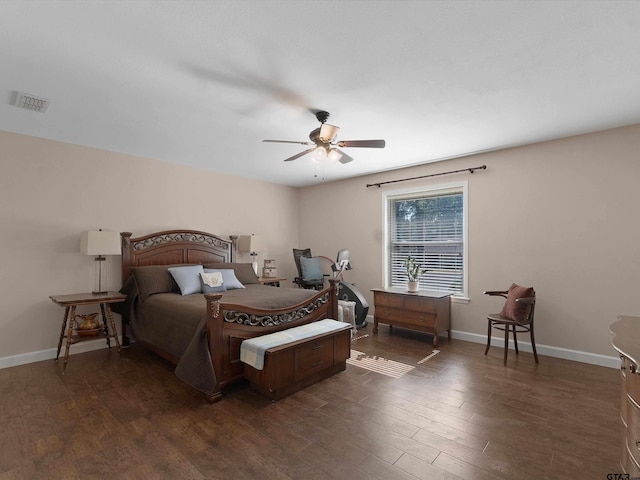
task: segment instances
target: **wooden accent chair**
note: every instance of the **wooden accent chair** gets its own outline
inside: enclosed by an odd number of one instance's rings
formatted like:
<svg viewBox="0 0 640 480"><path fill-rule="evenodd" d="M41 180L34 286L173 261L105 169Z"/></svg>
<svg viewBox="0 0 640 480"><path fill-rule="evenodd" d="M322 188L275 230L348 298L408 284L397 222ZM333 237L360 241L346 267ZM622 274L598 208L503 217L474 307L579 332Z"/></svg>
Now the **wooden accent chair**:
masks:
<svg viewBox="0 0 640 480"><path fill-rule="evenodd" d="M516 333L530 332L530 336L532 348L536 364L539 363L534 336L534 316L536 296L533 287L523 287L513 284L507 291L485 291L484 294L492 296L500 296L506 299L503 309L500 313L489 314L487 318L488 322L488 326L487 345L484 353L487 354L490 347L492 327L504 331L504 365L507 365L507 360L509 337L509 331L513 332L514 345L516 354L519 354Z"/></svg>

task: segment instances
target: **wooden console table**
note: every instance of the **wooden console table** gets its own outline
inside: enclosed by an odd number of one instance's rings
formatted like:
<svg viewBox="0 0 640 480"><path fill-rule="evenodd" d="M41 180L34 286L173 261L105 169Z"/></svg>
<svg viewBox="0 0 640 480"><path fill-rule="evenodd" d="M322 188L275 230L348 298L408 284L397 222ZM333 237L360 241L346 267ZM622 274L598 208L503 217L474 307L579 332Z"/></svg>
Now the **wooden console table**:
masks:
<svg viewBox="0 0 640 480"><path fill-rule="evenodd" d="M374 296L374 324L373 333L378 334L378 323L385 323L391 327L396 326L433 334L433 345L437 348L439 335L443 331L448 331L448 339L451 340L450 319L450 292L421 290L412 294L403 288L391 287L372 289Z"/></svg>

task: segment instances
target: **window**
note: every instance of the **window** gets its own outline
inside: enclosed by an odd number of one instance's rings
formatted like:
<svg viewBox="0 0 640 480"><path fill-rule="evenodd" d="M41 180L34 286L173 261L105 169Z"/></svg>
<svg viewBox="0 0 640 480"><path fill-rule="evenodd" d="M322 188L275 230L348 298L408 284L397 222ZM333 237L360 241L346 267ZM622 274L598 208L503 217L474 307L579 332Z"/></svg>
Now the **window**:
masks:
<svg viewBox="0 0 640 480"><path fill-rule="evenodd" d="M389 192L384 195L386 246L385 250L386 286L406 287L407 277L403 261L409 256L413 256L427 271L419 277L421 289L453 291L455 296L467 297L467 251L466 247L467 215L466 195L467 183L458 183L398 192Z"/></svg>

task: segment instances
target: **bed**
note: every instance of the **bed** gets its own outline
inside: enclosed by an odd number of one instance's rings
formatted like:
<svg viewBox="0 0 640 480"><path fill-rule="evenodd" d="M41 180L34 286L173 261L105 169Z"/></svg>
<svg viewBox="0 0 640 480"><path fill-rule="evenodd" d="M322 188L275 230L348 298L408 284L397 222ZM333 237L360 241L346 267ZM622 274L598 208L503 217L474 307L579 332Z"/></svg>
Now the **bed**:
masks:
<svg viewBox="0 0 640 480"><path fill-rule="evenodd" d="M243 340L328 318L338 319L337 282L330 280L328 287L320 291L260 285L250 263L234 263L235 236L227 240L210 233L192 230L170 230L133 238L130 232L121 232L123 293L127 294L127 300L114 309L123 318L122 327L123 346L129 345L129 334L139 343L176 365L175 373L184 382L204 393L211 403L222 398L222 389L243 379L244 366L240 359L240 346ZM208 269L232 270L242 287L219 292L182 295L168 269L189 265L200 265Z"/></svg>

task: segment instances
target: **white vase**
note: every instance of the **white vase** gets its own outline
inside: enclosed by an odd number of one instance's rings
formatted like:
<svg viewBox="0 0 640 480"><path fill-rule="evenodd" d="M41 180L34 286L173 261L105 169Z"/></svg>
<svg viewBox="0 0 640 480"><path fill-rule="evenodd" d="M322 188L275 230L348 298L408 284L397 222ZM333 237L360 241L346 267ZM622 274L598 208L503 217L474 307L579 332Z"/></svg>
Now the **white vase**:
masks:
<svg viewBox="0 0 640 480"><path fill-rule="evenodd" d="M408 281L408 292L417 292L419 288L419 282L417 281Z"/></svg>

